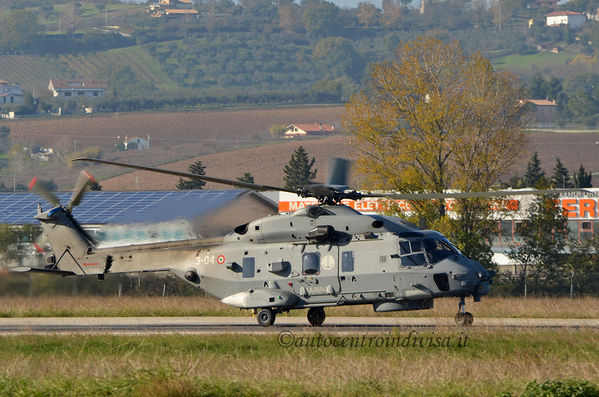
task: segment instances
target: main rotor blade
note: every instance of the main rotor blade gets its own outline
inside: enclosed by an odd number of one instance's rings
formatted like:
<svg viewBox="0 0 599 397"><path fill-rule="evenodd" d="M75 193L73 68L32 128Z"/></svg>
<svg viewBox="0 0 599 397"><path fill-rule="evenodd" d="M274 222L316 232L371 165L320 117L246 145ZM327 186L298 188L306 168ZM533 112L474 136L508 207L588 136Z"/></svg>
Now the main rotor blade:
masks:
<svg viewBox="0 0 599 397"><path fill-rule="evenodd" d="M41 196L49 203L54 207L59 206L60 202L57 196L50 191L43 183L44 182L38 181L38 177L34 177L31 181L29 185L29 189L35 193Z"/></svg>
<svg viewBox="0 0 599 397"><path fill-rule="evenodd" d="M69 203L66 208L70 211L73 207L77 206L80 202L83 196L89 188L91 184L95 182L95 179L86 171L82 170L78 178Z"/></svg>
<svg viewBox="0 0 599 397"><path fill-rule="evenodd" d="M204 175L200 175L189 173L169 170L158 168L142 166L104 160L83 157L81 158L75 158L71 161L86 161L99 163L123 167L147 171L160 173L182 177L193 179L197 179L209 182L217 183L231 186L259 191L267 191L271 190L282 191L293 193L297 193L297 190L293 190L275 186L263 185L235 180L211 177Z"/></svg>
<svg viewBox="0 0 599 397"><path fill-rule="evenodd" d="M562 193L579 192L586 192L586 190L581 188L574 188L572 189L531 190L505 190L481 192L460 192L438 193L384 193L378 194L374 193L362 194L362 197L384 198L410 200L446 199L447 198L478 198L497 197L508 196L531 195L554 195Z"/></svg>

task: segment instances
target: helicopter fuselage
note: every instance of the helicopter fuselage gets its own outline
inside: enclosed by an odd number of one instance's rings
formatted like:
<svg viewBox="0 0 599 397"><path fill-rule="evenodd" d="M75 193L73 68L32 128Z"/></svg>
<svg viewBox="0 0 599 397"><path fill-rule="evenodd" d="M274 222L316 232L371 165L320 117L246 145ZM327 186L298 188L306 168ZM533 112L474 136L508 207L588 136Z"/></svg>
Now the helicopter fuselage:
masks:
<svg viewBox="0 0 599 397"><path fill-rule="evenodd" d="M258 219L240 226L224 237L105 248L97 248L71 224L71 214L54 209L38 215L54 251L52 268L81 275L155 271L168 270L227 304L244 309L268 309L276 312L294 309L363 304L372 304L375 311L393 311L427 309L433 307L433 298L451 296L463 297L472 295L477 300L489 292L490 275L479 263L464 256L441 233L419 229L400 218L361 214L346 206L315 205L303 208L291 214L281 214Z"/></svg>

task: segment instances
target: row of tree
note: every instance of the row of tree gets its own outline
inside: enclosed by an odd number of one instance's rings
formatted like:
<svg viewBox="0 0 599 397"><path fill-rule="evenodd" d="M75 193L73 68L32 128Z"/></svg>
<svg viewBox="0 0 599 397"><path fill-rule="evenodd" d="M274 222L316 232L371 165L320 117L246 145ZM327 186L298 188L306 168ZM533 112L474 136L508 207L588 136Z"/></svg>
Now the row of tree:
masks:
<svg viewBox="0 0 599 397"><path fill-rule="evenodd" d="M552 176L548 178L543 167L536 151L528 162L526 172L523 177L517 176L513 176L507 184L503 183L502 187L521 188L539 188L543 189L548 187L557 188L588 188L592 187L592 174L586 171L582 163L574 174L572 179L568 170L562 163L559 158L556 158L556 162L554 167Z"/></svg>
<svg viewBox="0 0 599 397"><path fill-rule="evenodd" d="M313 183L317 173L317 169L312 169L315 161L314 156L310 159L303 146L299 146L292 155L290 160L283 170L284 174L285 188L298 190L309 184ZM189 180L180 178L176 187L181 190L202 189L207 183L199 179L191 179ZM198 175L206 175L205 167L200 160L191 163L188 169L190 173ZM254 178L251 173L247 172L237 179L242 182L254 183Z"/></svg>
<svg viewBox="0 0 599 397"><path fill-rule="evenodd" d="M527 84L527 97L534 99L547 99L555 102L558 108L557 123L563 125L568 121L574 121L583 123L589 126L596 126L599 121L599 82L599 74L594 72L589 73L573 74L563 80L553 77L546 79L540 74L536 74Z"/></svg>

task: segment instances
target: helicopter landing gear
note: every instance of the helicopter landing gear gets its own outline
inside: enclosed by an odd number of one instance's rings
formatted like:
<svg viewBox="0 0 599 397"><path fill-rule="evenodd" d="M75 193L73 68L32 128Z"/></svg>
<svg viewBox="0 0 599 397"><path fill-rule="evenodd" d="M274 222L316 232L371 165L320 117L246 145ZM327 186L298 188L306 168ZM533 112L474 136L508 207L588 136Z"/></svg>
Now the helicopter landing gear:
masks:
<svg viewBox="0 0 599 397"><path fill-rule="evenodd" d="M272 326L275 320L275 313L269 308L263 308L259 310L257 314L257 318L258 324L264 327L267 327Z"/></svg>
<svg viewBox="0 0 599 397"><path fill-rule="evenodd" d="M465 297L461 295L460 299L459 308L458 312L455 317L455 321L457 325L462 326L470 326L473 322L474 316L470 313L465 311Z"/></svg>
<svg viewBox="0 0 599 397"><path fill-rule="evenodd" d="M324 309L320 307L309 308L307 315L307 318L310 324L314 327L319 327L324 323L326 316Z"/></svg>

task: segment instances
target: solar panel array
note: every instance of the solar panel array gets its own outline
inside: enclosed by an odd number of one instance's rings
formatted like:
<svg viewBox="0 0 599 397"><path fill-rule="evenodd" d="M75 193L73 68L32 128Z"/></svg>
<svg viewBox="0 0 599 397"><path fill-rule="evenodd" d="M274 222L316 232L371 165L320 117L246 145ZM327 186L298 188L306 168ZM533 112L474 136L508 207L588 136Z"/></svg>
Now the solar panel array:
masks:
<svg viewBox="0 0 599 397"><path fill-rule="evenodd" d="M74 208L73 214L78 221L83 224L93 224L116 223L122 224L144 222L158 222L182 218L188 219L201 215L234 200L244 194L247 190L214 190L210 191L198 190L178 191L91 191L85 195L79 206ZM0 223L16 224L39 223L33 218L37 213L37 205L41 202L45 211L51 207L38 195L31 193L0 193ZM69 201L72 193L57 193L61 203L65 206Z"/></svg>

